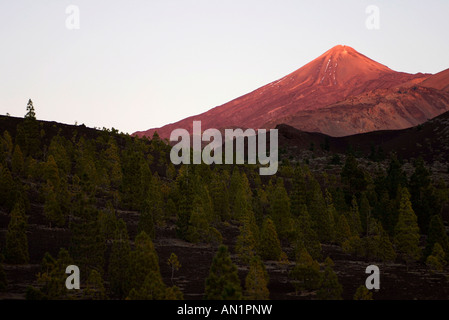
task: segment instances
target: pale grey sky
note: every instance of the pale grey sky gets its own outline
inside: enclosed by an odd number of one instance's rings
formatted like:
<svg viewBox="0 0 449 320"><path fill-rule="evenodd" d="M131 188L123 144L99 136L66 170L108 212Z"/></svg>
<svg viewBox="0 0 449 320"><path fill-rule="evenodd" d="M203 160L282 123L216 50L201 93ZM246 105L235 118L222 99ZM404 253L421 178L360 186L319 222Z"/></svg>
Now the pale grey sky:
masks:
<svg viewBox="0 0 449 320"><path fill-rule="evenodd" d="M132 132L161 126L215 107L277 79L299 68L337 44L344 44L397 71L435 73L449 68L449 18L449 0L416 1L412 0L323 0L315 1L285 0L131 0L127 1L99 0L15 0L0 2L0 113L23 117L29 97L33 100L38 118L72 124L76 121L92 127L114 127L124 132ZM368 5L378 5L380 16L380 30L368 30L364 24L368 16L365 11ZM70 5L78 6L80 15L80 30L69 30L66 26L66 8Z"/></svg>

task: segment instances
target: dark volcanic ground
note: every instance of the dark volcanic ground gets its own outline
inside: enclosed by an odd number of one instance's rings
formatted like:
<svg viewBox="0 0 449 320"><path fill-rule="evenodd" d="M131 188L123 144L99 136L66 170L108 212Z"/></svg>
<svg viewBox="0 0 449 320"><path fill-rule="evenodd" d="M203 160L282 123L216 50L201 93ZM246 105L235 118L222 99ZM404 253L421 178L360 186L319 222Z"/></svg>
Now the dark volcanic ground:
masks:
<svg viewBox="0 0 449 320"><path fill-rule="evenodd" d="M173 283L182 289L185 299L203 299L204 283L209 271L212 260L217 248L206 244L192 244L175 238L175 232L174 225L169 225L164 228L159 228L154 243L159 256L160 269L165 283L171 285L171 270L167 264L167 260L172 252L177 255L182 266L180 270L176 272ZM418 299L449 299L449 274L447 270L443 273L431 273L424 264L418 264L410 265L408 271L406 265L397 263L384 265L378 264L380 271L380 290L374 293L374 299L405 299L409 300ZM69 230L63 229L49 228L43 225L43 218L41 214L37 214L30 218L28 235L31 264L18 266L12 265L4 265L8 281L8 288L6 292L0 293L0 299L24 299L27 286L36 284L36 275L40 269L39 264L46 250L56 257L60 247L69 247ZM368 265L377 263L372 261L366 261L344 253L338 246L330 245L323 245L324 256L329 256L333 259L335 264L334 268L344 289L343 299L352 299L357 287L364 284L367 277L365 270ZM269 288L271 300L315 299L315 292L303 292L296 296L294 288L289 282L288 273L293 266L292 262L288 265L273 261L265 261L270 278ZM239 231L238 226L229 224L221 226L224 244L228 245L233 253L236 239ZM120 216L127 222L131 239L135 237L136 232L137 216L136 212L119 212ZM5 212L0 212L0 243L4 243L9 217ZM237 256L233 254L232 259L237 263L242 284L247 273L247 268L239 263ZM292 251L288 248L283 248L288 254ZM40 208L36 208L38 213Z"/></svg>

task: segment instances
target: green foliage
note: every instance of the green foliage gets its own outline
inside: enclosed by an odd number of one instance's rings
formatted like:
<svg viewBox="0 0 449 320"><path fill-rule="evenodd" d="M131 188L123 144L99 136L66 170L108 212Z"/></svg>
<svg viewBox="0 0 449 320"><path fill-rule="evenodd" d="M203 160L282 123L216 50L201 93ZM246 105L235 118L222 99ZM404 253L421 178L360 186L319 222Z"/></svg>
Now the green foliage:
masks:
<svg viewBox="0 0 449 320"><path fill-rule="evenodd" d="M107 170L109 177L110 182L112 187L116 188L120 186L123 178L121 162L119 151L119 149L115 140L113 137L110 137L108 143L108 148L105 150L104 155Z"/></svg>
<svg viewBox="0 0 449 320"><path fill-rule="evenodd" d="M27 226L27 218L22 204L17 202L12 211L10 216L11 216L6 235L5 258L6 263L13 264L27 264L29 261L28 243L28 239L26 234Z"/></svg>
<svg viewBox="0 0 449 320"><path fill-rule="evenodd" d="M210 226L206 215L200 201L197 197L190 217L189 226L187 231L186 240L195 243L201 242L218 244L222 242L222 237L218 230Z"/></svg>
<svg viewBox="0 0 449 320"><path fill-rule="evenodd" d="M307 191L307 208L311 218L312 222L312 226L317 235L320 242L331 242L333 239L333 217L332 217L334 208L332 203L330 200L327 204L324 198L319 184L314 177L309 174L308 177L309 181L307 182L309 183Z"/></svg>
<svg viewBox="0 0 449 320"><path fill-rule="evenodd" d="M446 264L446 255L442 247L439 243L435 243L432 252L432 254L427 257L426 262L427 266L433 271L443 271L443 269Z"/></svg>
<svg viewBox="0 0 449 320"><path fill-rule="evenodd" d="M128 234L125 222L121 219L117 222L117 227L114 234L114 239L112 243L109 261L108 271L111 293L119 298L125 298L131 289L129 281L130 277L130 255L131 251Z"/></svg>
<svg viewBox="0 0 449 320"><path fill-rule="evenodd" d="M343 289L339 282L338 277L332 268L333 264L332 260L328 257L326 260L326 265L322 279L320 284L320 288L317 293L317 298L320 300L342 300L341 296Z"/></svg>
<svg viewBox="0 0 449 320"><path fill-rule="evenodd" d="M221 174L218 172L215 173L210 186L210 193L213 205L214 215L216 218L222 221L228 220L230 217L229 194L226 184L227 179L224 177L225 173Z"/></svg>
<svg viewBox="0 0 449 320"><path fill-rule="evenodd" d="M24 170L24 161L23 154L21 150L19 145L16 145L14 149L14 153L13 154L11 163L12 165L12 172L18 175L22 174Z"/></svg>
<svg viewBox="0 0 449 320"><path fill-rule="evenodd" d="M364 285L360 285L362 286L358 287L353 299L356 300L373 300L372 293Z"/></svg>
<svg viewBox="0 0 449 320"><path fill-rule="evenodd" d="M20 145L22 152L26 155L30 155L35 157L41 153L40 147L41 145L41 136L39 127L39 123L37 122L34 107L32 102L30 98L27 107L27 112L24 119L23 123L18 124L17 129L16 140L16 144Z"/></svg>
<svg viewBox="0 0 449 320"><path fill-rule="evenodd" d="M145 232L141 232L135 239L135 249L130 254L129 286L132 288L129 294L129 299L136 300L165 299L165 284L163 283L159 268L158 257L150 237Z"/></svg>
<svg viewBox="0 0 449 320"><path fill-rule="evenodd" d="M29 99L26 110L27 110L27 113L25 115L25 119L31 119L36 120L36 116L35 111L32 100L30 99Z"/></svg>
<svg viewBox="0 0 449 320"><path fill-rule="evenodd" d="M279 236L283 238L291 238L293 233L292 225L293 227L292 219L290 216L290 200L288 196L287 192L284 186L283 178L278 178L275 185L274 191L269 197L270 208L269 209L270 216L271 216L278 232Z"/></svg>
<svg viewBox="0 0 449 320"><path fill-rule="evenodd" d="M44 179L51 182L54 187L58 188L60 183L60 179L59 170L55 160L53 156L51 155L50 155L47 160L44 171Z"/></svg>
<svg viewBox="0 0 449 320"><path fill-rule="evenodd" d="M8 211L12 210L16 202L16 185L9 170L7 166L3 167L0 163L0 205L3 205Z"/></svg>
<svg viewBox="0 0 449 320"><path fill-rule="evenodd" d="M396 198L397 193L401 188L406 186L407 179L405 174L402 169L402 165L395 155L393 155L390 162L389 167L387 170L387 175L384 181L387 190L391 199Z"/></svg>
<svg viewBox="0 0 449 320"><path fill-rule="evenodd" d="M181 268L181 264L178 259L177 255L173 253L171 253L171 254L167 262L167 263L170 267L171 271L171 281L173 285L173 282L174 272L179 270Z"/></svg>
<svg viewBox="0 0 449 320"><path fill-rule="evenodd" d="M419 238L420 240L419 228L417 222L417 218L412 208L410 200L410 195L407 189L403 188L400 194L400 203L398 223L395 228L395 242L398 250L407 262L411 261L415 261L419 259L421 255L421 250L419 246Z"/></svg>
<svg viewBox="0 0 449 320"><path fill-rule="evenodd" d="M70 156L65 145L70 148L71 143L62 137L58 134L52 138L48 151L49 156L52 156L56 163L56 164L60 171L60 175L66 175L70 173L72 165Z"/></svg>
<svg viewBox="0 0 449 320"><path fill-rule="evenodd" d="M367 182L365 178L365 172L360 168L358 163L356 159L353 155L348 155L346 159L345 163L342 169L341 174L342 181L347 189L345 191L347 197L351 197L348 199L351 199L353 195L357 195L364 191L367 186Z"/></svg>
<svg viewBox="0 0 449 320"><path fill-rule="evenodd" d="M102 234L104 239L115 239L116 234L118 226L118 222L115 210L113 206L110 202L108 202L105 210L101 210L99 213L98 221L101 234Z"/></svg>
<svg viewBox="0 0 449 320"><path fill-rule="evenodd" d="M351 229L351 233L354 235L361 235L362 231L362 229L360 217L359 210L356 197L354 196L353 196L351 204L351 209L348 215L348 222Z"/></svg>
<svg viewBox="0 0 449 320"><path fill-rule="evenodd" d="M41 264L41 272L37 276L37 281L39 285L38 292L30 293L34 298L54 300L65 299L69 298L69 291L65 285L67 275L65 272L68 265L73 265L73 261L70 256L67 250L63 248L61 248L58 254L58 258L56 260L47 252L44 257Z"/></svg>
<svg viewBox="0 0 449 320"><path fill-rule="evenodd" d="M89 300L104 300L107 298L101 274L95 270L91 270L91 271L88 278L86 283L86 287L83 292L85 298Z"/></svg>
<svg viewBox="0 0 449 320"><path fill-rule="evenodd" d="M305 248L302 248L297 260L294 268L290 272L289 276L292 280L293 284L295 288L296 294L300 291L305 290L315 290L319 288L320 283L321 279L320 268L318 262L312 258Z"/></svg>
<svg viewBox="0 0 449 320"><path fill-rule="evenodd" d="M184 299L182 291L177 286L167 287L165 294L165 299L168 300L182 300Z"/></svg>
<svg viewBox="0 0 449 320"><path fill-rule="evenodd" d="M242 291L236 265L232 261L227 246L221 245L218 249L217 253L213 259L209 274L206 280L205 287L205 299L210 300L238 300L242 299Z"/></svg>
<svg viewBox="0 0 449 320"><path fill-rule="evenodd" d="M250 300L269 300L269 291L267 287L269 281L269 277L267 272L263 263L258 256L254 256L250 262L250 268L245 280L245 299Z"/></svg>
<svg viewBox="0 0 449 320"><path fill-rule="evenodd" d="M310 255L315 259L321 259L321 245L315 232L310 225L312 224L310 216L307 210L307 206L304 204L300 206L298 217L297 220L295 248L297 259L303 248L305 248Z"/></svg>
<svg viewBox="0 0 449 320"><path fill-rule="evenodd" d="M262 259L267 260L274 260L279 261L282 251L282 250L275 226L272 220L267 217L264 221L261 232L260 242L259 249L259 254Z"/></svg>
<svg viewBox="0 0 449 320"><path fill-rule="evenodd" d="M140 215L138 223L138 232L144 232L148 235L153 239L155 238L155 225L154 221L152 208L150 206L146 206L143 210L143 211Z"/></svg>
<svg viewBox="0 0 449 320"><path fill-rule="evenodd" d="M428 232L429 223L432 217L436 214L440 214L443 204L438 198L436 188L431 184L430 171L426 168L422 159L418 159L415 163L415 170L410 179L409 188L411 196L412 207L417 216L420 229L424 234Z"/></svg>
<svg viewBox="0 0 449 320"><path fill-rule="evenodd" d="M64 226L65 222L65 217L63 213L62 209L57 198L57 194L54 189L55 189L51 181L47 179L47 183L44 189L45 200L44 209L44 214L46 218L50 223L50 228L52 224L60 227Z"/></svg>
<svg viewBox="0 0 449 320"><path fill-rule="evenodd" d="M258 229L257 225L255 224L255 220L248 217L243 223L240 227L240 233L237 238L236 245L235 249L242 263L246 264L250 264L250 263L257 252L258 240L257 238L258 234L254 234L253 230Z"/></svg>
<svg viewBox="0 0 449 320"><path fill-rule="evenodd" d="M340 214L336 227L336 242L341 245L351 237L351 230L346 218L344 214Z"/></svg>
<svg viewBox="0 0 449 320"><path fill-rule="evenodd" d="M72 213L73 217L70 222L69 227L72 234L70 248L70 254L77 263L82 275L88 275L90 270L94 269L102 273L104 265L105 240L101 231L101 227L99 219L99 213L97 209L90 204L83 193L81 193L76 195L72 208Z"/></svg>
<svg viewBox="0 0 449 320"><path fill-rule="evenodd" d="M443 249L447 257L449 253L449 240L447 235L440 215L435 215L431 218L428 230L428 236L426 242L426 246L423 255L427 258L431 253L433 249L435 244L438 243Z"/></svg>
<svg viewBox="0 0 449 320"><path fill-rule="evenodd" d="M388 235L383 229L380 225L380 227L379 236L377 242L377 246L376 257L382 261L383 262L390 261L394 261L396 258L396 253L393 247L393 245Z"/></svg>

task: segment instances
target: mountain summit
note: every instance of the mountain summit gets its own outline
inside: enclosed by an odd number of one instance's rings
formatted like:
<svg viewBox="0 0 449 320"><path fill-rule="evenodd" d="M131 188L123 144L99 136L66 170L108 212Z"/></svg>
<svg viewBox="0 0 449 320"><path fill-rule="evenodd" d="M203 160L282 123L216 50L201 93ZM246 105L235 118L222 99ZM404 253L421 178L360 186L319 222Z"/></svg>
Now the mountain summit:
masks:
<svg viewBox="0 0 449 320"><path fill-rule="evenodd" d="M385 129L402 129L416 125L449 110L449 96L447 92L429 86L418 89L419 84L432 76L428 74L411 74L395 71L365 56L349 46L337 45L302 67L280 79L206 112L163 127L134 133L138 136L151 136L156 130L162 138L168 138L173 129L182 128L191 131L193 121L202 120L202 129L213 128L219 129L236 127L245 128L273 128L278 124L284 123L305 131L321 132L333 136L340 136Z"/></svg>

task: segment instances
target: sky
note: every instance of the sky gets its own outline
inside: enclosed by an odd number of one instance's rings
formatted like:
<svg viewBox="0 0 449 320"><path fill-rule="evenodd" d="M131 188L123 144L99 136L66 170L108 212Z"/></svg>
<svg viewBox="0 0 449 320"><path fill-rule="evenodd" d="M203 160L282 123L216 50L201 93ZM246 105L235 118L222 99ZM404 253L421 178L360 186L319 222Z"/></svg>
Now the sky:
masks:
<svg viewBox="0 0 449 320"><path fill-rule="evenodd" d="M23 117L28 99L32 98L38 119L72 124L76 122L90 127L111 128L127 133L159 127L205 111L234 99L289 74L338 44L348 45L363 54L397 71L413 73L436 73L449 67L448 15L449 0L339 0L302 1L298 0L109 0L16 0L0 2L0 114ZM374 5L378 12L367 10Z"/></svg>

